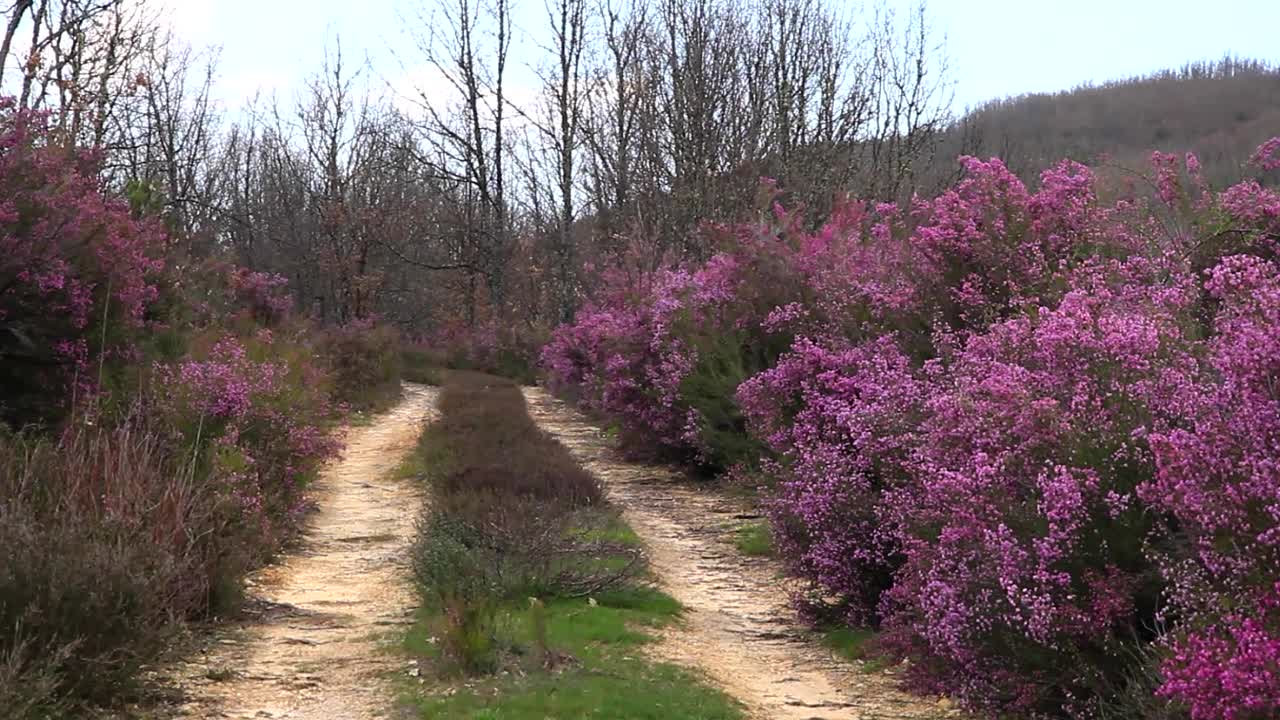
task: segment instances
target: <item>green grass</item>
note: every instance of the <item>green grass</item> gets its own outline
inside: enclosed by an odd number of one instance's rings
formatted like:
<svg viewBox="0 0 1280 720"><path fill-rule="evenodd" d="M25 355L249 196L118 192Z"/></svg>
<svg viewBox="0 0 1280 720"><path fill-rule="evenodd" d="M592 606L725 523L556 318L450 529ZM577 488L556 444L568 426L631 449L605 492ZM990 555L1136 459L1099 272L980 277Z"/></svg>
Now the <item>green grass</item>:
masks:
<svg viewBox="0 0 1280 720"><path fill-rule="evenodd" d="M679 620L680 606L670 596L649 588L630 588L603 593L592 599L548 600L544 614L546 643L556 661L551 671L544 668L532 647L537 645L534 610L517 604L506 605L498 618L513 641L507 674L458 685L446 679L430 681L407 692L407 703L423 718L529 720L596 718L615 720L665 720L669 718L728 720L744 717L737 703L678 666L650 661L643 656L644 645L652 641L651 631ZM435 644L428 640L432 619L425 614L410 632L404 647L428 669L439 659Z"/></svg>
<svg viewBox="0 0 1280 720"><path fill-rule="evenodd" d="M752 523L738 529L735 538L735 545L739 551L748 556L772 556L774 552L771 530L766 523Z"/></svg>
<svg viewBox="0 0 1280 720"><path fill-rule="evenodd" d="M402 368L401 373L404 380L425 385L436 386L441 385L443 381L438 359L429 353L419 350L407 349L402 351Z"/></svg>
<svg viewBox="0 0 1280 720"><path fill-rule="evenodd" d="M584 540L591 541L606 541L618 543L631 547L638 547L642 544L640 538L628 524L618 514L606 511L603 517L595 527L576 529L575 533Z"/></svg>
<svg viewBox="0 0 1280 720"><path fill-rule="evenodd" d="M397 471L400 476L421 479L433 492L432 509L421 526L412 561L421 602L417 619L400 646L417 673L403 673L405 713L423 718L534 720L590 718L636 720L675 718L733 720L744 717L739 704L686 669L649 659L645 651L656 630L677 623L682 609L673 598L654 589L637 551L641 539L601 496L584 503L595 482L563 447L536 430L517 388L508 381L452 370L444 373L439 419L425 428L414 452ZM573 597L585 587L608 587L587 597ZM510 502L510 514L488 512Z"/></svg>
<svg viewBox="0 0 1280 720"><path fill-rule="evenodd" d="M428 424L423 430L413 450L406 455L392 475L397 479L412 479L428 481L431 475L447 472L450 465L450 450L446 438L436 424Z"/></svg>
<svg viewBox="0 0 1280 720"><path fill-rule="evenodd" d="M874 630L863 628L852 628L844 626L834 626L823 630L823 644L848 661L858 661L862 670L869 673L879 672L891 666L891 661L874 653L872 647L878 635Z"/></svg>

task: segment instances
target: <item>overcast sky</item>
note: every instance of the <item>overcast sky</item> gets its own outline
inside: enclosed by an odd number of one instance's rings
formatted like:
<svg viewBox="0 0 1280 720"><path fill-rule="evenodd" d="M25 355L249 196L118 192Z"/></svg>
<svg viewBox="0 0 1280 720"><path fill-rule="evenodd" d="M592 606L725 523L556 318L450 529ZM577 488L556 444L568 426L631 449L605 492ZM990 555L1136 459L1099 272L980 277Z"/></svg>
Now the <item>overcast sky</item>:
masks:
<svg viewBox="0 0 1280 720"><path fill-rule="evenodd" d="M1280 62L1280 0L932 0L928 9L934 28L946 37L958 110L994 98L1030 92L1063 90L1084 83L1125 77L1179 65L1189 60L1217 59L1225 54ZM398 88L431 83L413 50L412 29L422 29L423 8L432 6L431 0L166 0L178 32L196 45L221 47L219 95L230 109L259 89L288 100L319 64L326 44L340 37L345 55L353 61L368 58L380 77ZM517 8L513 82L533 84L531 73L519 69L537 60L534 54L545 20L543 0L512 0ZM906 11L915 0L889 0L889 4Z"/></svg>

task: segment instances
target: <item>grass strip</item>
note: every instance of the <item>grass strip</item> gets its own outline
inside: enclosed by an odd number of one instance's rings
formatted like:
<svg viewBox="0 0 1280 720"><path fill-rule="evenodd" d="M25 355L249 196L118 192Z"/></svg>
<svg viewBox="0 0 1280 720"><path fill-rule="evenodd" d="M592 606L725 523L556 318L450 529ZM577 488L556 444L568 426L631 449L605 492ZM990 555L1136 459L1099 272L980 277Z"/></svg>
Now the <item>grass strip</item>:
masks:
<svg viewBox="0 0 1280 720"><path fill-rule="evenodd" d="M426 428L403 473L424 478L432 490L431 509L423 516L412 562L422 607L403 644L408 658L404 697L420 717L525 720L556 718L664 719L673 717L724 720L743 717L739 704L688 670L647 658L643 646L654 641L654 632L679 621L680 605L650 585L637 537L605 499L600 484L530 418L518 387L504 379L474 373L444 372L439 419Z"/></svg>

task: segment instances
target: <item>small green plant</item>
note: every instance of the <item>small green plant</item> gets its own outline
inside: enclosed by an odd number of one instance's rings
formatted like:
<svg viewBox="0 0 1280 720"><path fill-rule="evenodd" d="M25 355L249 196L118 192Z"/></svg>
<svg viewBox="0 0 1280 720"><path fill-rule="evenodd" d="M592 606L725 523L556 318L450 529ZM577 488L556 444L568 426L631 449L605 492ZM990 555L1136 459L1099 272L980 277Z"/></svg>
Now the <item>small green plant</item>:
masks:
<svg viewBox="0 0 1280 720"><path fill-rule="evenodd" d="M441 613L437 618L438 636L445 658L463 674L473 676L493 673L498 667L497 642L497 605L494 598L487 596L471 596L456 595L445 598Z"/></svg>
<svg viewBox="0 0 1280 720"><path fill-rule="evenodd" d="M878 633L868 628L854 628L846 626L832 626L823 630L823 643L840 657L860 663L860 667L864 672L873 673L886 669L893 663L875 652L875 645L878 640Z"/></svg>
<svg viewBox="0 0 1280 720"><path fill-rule="evenodd" d="M549 668L553 665L553 655L549 644L547 630L547 616L545 604L537 598L530 597L529 624L531 629L532 643L535 656L542 667Z"/></svg>
<svg viewBox="0 0 1280 720"><path fill-rule="evenodd" d="M764 523L754 523L737 529L735 540L735 545L739 551L746 555L760 557L773 555L773 548L772 533L768 525Z"/></svg>
<svg viewBox="0 0 1280 720"><path fill-rule="evenodd" d="M499 623L509 631L518 644L532 649L515 659L510 673L475 679L460 687L452 682L415 689L412 703L420 718L502 718L506 720L574 720L593 717L614 720L656 720L668 718L697 718L705 720L737 720L743 717L740 707L729 697L676 666L646 661L638 650L653 640L650 630L668 625L679 617L680 607L670 596L649 588L631 587L611 590L590 598L541 600L534 606L527 599L506 603L499 613ZM408 645L412 648L439 646L421 641L429 626L421 623L410 632ZM545 644L546 655L537 647Z"/></svg>

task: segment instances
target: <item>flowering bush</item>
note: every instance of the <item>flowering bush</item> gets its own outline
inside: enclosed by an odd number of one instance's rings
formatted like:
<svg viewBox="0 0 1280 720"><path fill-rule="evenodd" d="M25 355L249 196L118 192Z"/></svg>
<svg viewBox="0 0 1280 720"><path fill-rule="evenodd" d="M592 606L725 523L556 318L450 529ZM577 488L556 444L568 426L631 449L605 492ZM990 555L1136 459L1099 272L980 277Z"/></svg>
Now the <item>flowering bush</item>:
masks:
<svg viewBox="0 0 1280 720"><path fill-rule="evenodd" d="M246 268L235 267L228 274L228 286L235 301L247 310L255 321L267 327L279 325L289 313L293 306L293 300L288 291L288 278L275 274L251 271Z"/></svg>
<svg viewBox="0 0 1280 720"><path fill-rule="evenodd" d="M881 497L887 489L901 486L923 399L923 381L891 337L887 336L837 352L802 338L776 366L745 381L737 390L737 399L750 421L753 432L777 455L770 468L779 481L770 505L776 545L797 575L813 580L823 597L840 598L848 623L863 624L874 619L881 592L888 588L901 550Z"/></svg>
<svg viewBox="0 0 1280 720"><path fill-rule="evenodd" d="M1006 320L971 338L931 387L907 486L889 499L906 557L886 601L891 643L918 660L914 674L929 688L959 693L973 704L1034 714L1066 708L1076 711L1123 680L1129 643L1150 625L1159 589L1157 575L1141 548L1151 523L1133 496L1153 467L1141 435L1164 422L1159 415L1195 371L1179 322L1186 295L1152 284L1150 294L1163 302L1095 285L1067 292L1056 308Z"/></svg>
<svg viewBox="0 0 1280 720"><path fill-rule="evenodd" d="M1174 652L1166 666L1168 678L1160 693L1187 701L1194 719L1268 717L1280 710L1280 452L1280 266L1273 258L1240 255L1228 256L1209 272L1205 287L1219 307L1208 349L1209 370L1184 425L1151 436L1158 471L1143 489L1146 502L1170 515L1184 541L1161 557L1171 584L1172 611L1188 628L1174 640Z"/></svg>
<svg viewBox="0 0 1280 720"><path fill-rule="evenodd" d="M402 364L399 333L392 327L367 320L357 320L340 327L327 328L322 337L322 352L332 372L335 398L339 401L360 409L375 409L387 407L400 397Z"/></svg>
<svg viewBox="0 0 1280 720"><path fill-rule="evenodd" d="M247 271L214 259L194 262L166 254L171 245L158 222L131 217L128 203L102 195L94 156L58 146L41 116L15 112L11 102L0 100L0 548L0 708L31 717L76 715L85 702L112 702L165 647L178 622L222 610L240 597L242 576L299 525L304 486L335 449L333 384L308 324L290 316L284 279ZM46 424L12 433L32 421Z"/></svg>
<svg viewBox="0 0 1280 720"><path fill-rule="evenodd" d="M473 324L446 323L427 336L419 339L414 350L417 364L428 364L438 367L486 372L530 384L536 381L535 367L537 354L545 339L545 330L538 326L512 323L496 317Z"/></svg>
<svg viewBox="0 0 1280 720"><path fill-rule="evenodd" d="M175 364L160 367L155 377L163 394L154 401L180 436L175 438L182 447L190 448L202 464L198 472L215 477L225 492L239 507L243 524L256 530L258 550L270 551L283 533L291 531L302 508L302 490L323 462L338 449L329 431L334 415L329 400L329 381L323 368L312 362L310 348L301 341L264 332L251 339L221 335L204 351L200 347L208 341L198 337L191 356Z"/></svg>
<svg viewBox="0 0 1280 720"><path fill-rule="evenodd" d="M148 309L158 296L157 278L163 266L164 235L158 223L132 219L127 202L109 199L99 193L95 157L50 145L44 116L14 111L12 99L0 99L0 419L19 422L54 418L68 409L71 397L96 391L103 363L117 364L132 359L133 339L144 326ZM69 392L51 394L45 388L66 388Z"/></svg>
<svg viewBox="0 0 1280 720"><path fill-rule="evenodd" d="M776 481L767 502L778 546L791 571L813 585L804 599L846 622L883 624L882 647L912 661L908 677L921 688L956 695L972 707L1021 716L1094 716L1138 696L1198 720L1270 718L1280 706L1280 464L1280 195L1253 179L1217 193L1204 184L1196 158L1154 154L1151 192L1107 186L1087 167L1067 161L1045 172L1032 192L997 160L962 159L966 176L937 198L882 205L846 204L811 233L779 209L770 224L719 229L723 250L706 262L609 284L571 324L558 329L542 354L552 385L625 427L704 460L732 443L712 432L748 434L766 451L760 465ZM1261 171L1274 170L1280 138L1261 147L1253 160ZM710 367L737 382L700 386ZM1153 678L1144 658L1159 653Z"/></svg>
<svg viewBox="0 0 1280 720"><path fill-rule="evenodd" d="M755 460L759 445L748 438L744 417L732 397L738 385L753 374L770 366L789 345L796 329L808 323L807 315L799 305L782 306L790 295L803 293L803 278L825 248L810 246L792 219L779 209L774 223L757 226L707 228L710 241L725 248L698 268L669 268L638 277L606 272L597 301L579 312L575 323L558 328L540 355L552 388L577 398L586 408L617 419L633 441L653 443L706 467L720 469Z"/></svg>

